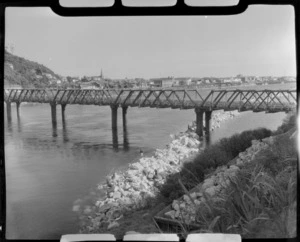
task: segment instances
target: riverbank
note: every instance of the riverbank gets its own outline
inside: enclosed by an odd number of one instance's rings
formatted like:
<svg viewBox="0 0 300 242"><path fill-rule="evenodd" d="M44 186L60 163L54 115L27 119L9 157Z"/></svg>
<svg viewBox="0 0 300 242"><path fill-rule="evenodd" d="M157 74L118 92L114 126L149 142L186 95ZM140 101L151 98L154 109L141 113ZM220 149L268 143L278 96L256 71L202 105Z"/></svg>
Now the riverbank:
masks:
<svg viewBox="0 0 300 242"><path fill-rule="evenodd" d="M292 238L296 236L297 189L297 132L296 127L292 127L284 133L275 133L271 136L260 140L252 140L252 145L225 166L219 166L211 173L207 175L205 180L197 186L197 189L185 194L183 197L173 201L167 212L162 215L170 218L176 220L186 228L186 232L190 232L187 225L191 223L198 224L198 230L192 231L195 233L228 233L239 234L244 238Z"/></svg>
<svg viewBox="0 0 300 242"><path fill-rule="evenodd" d="M270 136L261 129L244 132L237 136L235 135L227 139L225 143L237 144L251 134L256 135L257 139L251 139L251 145L232 159L227 160L221 165L216 165L212 171L206 170L203 180L199 183L195 183L192 190L185 189L183 183L188 184L182 173L178 178L183 180L182 188L178 187L173 180L166 189L183 189L183 195L178 197L154 213L156 207L152 206L149 212L155 219L160 229L154 228L154 231L168 233L178 233L184 237L189 233L226 233L241 234L243 238L291 238L296 236L297 188L297 131L294 115L287 117L279 128ZM135 217L141 224L136 224L137 231L147 234L142 225L147 219ZM204 155L196 163L203 163L202 168L207 166ZM176 220L181 230L172 226ZM230 145L233 149L224 146L228 152L233 151L234 147ZM211 156L209 150L204 150L203 154L209 153L207 157ZM133 221L134 214L126 218ZM213 145L215 150L219 149L217 145ZM119 235L118 231L114 230L114 234ZM196 164L193 164L194 169L197 170ZM191 225L194 225L193 231L191 231ZM200 173L196 171L200 180ZM170 219L174 222L169 224ZM218 144L222 146L222 141ZM142 217L142 213L138 214Z"/></svg>
<svg viewBox="0 0 300 242"><path fill-rule="evenodd" d="M169 175L180 171L182 164L193 158L199 151L200 142L196 133L195 121L194 121L187 131L171 136L172 140L165 149L157 149L152 157L141 157L139 161L129 165L127 170L115 172L114 174L107 176L106 182L98 185L96 189L84 200L90 200L90 205L80 199L74 202L73 211L78 213L81 223L81 232L90 233L97 232L101 228L105 231L119 226L118 220L122 218L124 213L133 210L141 209L147 206L149 201L157 195L159 185L160 187ZM218 111L213 113L212 118L211 130L217 129L224 120L232 118L239 113L235 111L231 112Z"/></svg>

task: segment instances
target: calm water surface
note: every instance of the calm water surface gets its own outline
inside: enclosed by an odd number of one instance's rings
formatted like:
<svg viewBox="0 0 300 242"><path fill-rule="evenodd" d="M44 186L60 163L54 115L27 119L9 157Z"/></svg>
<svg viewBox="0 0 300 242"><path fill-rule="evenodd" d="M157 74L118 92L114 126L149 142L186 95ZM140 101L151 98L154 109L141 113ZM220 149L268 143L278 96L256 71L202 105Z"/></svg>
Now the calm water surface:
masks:
<svg viewBox="0 0 300 242"><path fill-rule="evenodd" d="M12 106L12 123L5 122L5 145L7 200L7 239L59 239L62 234L71 233L76 233L78 229L77 215L72 210L73 201L88 195L89 190L105 179L106 175L115 170L123 168L140 157L139 150L142 149L146 155L151 153L156 148L163 148L170 140L170 134L186 130L188 125L196 118L193 110L155 109L147 108L129 108L127 114L127 135L124 137L121 116L121 108L118 112L118 143L114 143L111 130L111 114L110 107L70 105L66 107L66 124L61 123L60 109L58 105L57 130L52 129L49 104L22 104L20 116L17 118L15 106ZM244 130L262 127L276 129L287 114L283 113L267 114L263 113L242 112L235 118L226 121L211 134L211 142Z"/></svg>

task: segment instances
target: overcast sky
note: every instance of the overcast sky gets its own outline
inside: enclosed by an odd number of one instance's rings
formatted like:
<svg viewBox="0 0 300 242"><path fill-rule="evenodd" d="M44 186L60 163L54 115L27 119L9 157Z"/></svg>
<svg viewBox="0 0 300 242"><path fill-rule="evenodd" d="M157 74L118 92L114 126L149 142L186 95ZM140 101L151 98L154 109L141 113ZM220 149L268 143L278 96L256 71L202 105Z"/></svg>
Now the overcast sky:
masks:
<svg viewBox="0 0 300 242"><path fill-rule="evenodd" d="M60 17L53 13L50 8L6 8L6 44L14 45L14 54L44 64L58 74L68 76L99 75L102 67L104 77L117 78L180 76L202 77L207 76L234 76L238 74L251 75L271 75L275 76L290 75L296 75L294 9L290 6L251 6L243 14L231 16L155 17Z"/></svg>

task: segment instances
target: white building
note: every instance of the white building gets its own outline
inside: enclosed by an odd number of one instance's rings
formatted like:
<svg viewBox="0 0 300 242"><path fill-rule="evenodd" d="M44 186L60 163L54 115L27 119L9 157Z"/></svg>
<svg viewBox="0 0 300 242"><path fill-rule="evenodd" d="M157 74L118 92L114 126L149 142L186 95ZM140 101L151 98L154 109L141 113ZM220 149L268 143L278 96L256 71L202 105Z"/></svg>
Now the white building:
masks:
<svg viewBox="0 0 300 242"><path fill-rule="evenodd" d="M241 81L242 83L241 78L234 78L233 77L232 82L237 83L241 83Z"/></svg>
<svg viewBox="0 0 300 242"><path fill-rule="evenodd" d="M186 77L182 77L184 78L177 78L175 79L179 86L186 86L191 85L192 81L192 78Z"/></svg>

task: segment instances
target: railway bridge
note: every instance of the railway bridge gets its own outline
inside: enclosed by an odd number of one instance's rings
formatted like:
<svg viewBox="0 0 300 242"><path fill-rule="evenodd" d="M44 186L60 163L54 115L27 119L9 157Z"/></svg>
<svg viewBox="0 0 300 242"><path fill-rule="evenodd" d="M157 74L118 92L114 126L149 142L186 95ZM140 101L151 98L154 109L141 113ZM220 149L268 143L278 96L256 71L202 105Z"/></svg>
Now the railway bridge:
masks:
<svg viewBox="0 0 300 242"><path fill-rule="evenodd" d="M6 103L7 113L7 117L11 122L11 103L16 103L18 115L21 102L40 103L49 103L51 108L52 124L56 126L57 121L56 114L56 106L61 104L63 121L65 118L65 111L66 105L78 104L81 105L100 105L98 106L108 105L111 107L112 121L112 130L117 130L117 113L118 107L122 107L123 127L126 125L126 115L128 107L142 107L161 108L184 109L194 109L196 114L197 132L199 137L203 136L204 131L209 134L211 115L214 110L238 110L239 112L251 110L254 112L259 112L264 111L269 113L274 112L288 112L296 108L297 103L296 96L296 90L242 90L238 89L234 90L222 90L184 89L147 88L135 89L69 89L63 90L62 89L4 89L4 100ZM205 121L203 118L205 112Z"/></svg>

